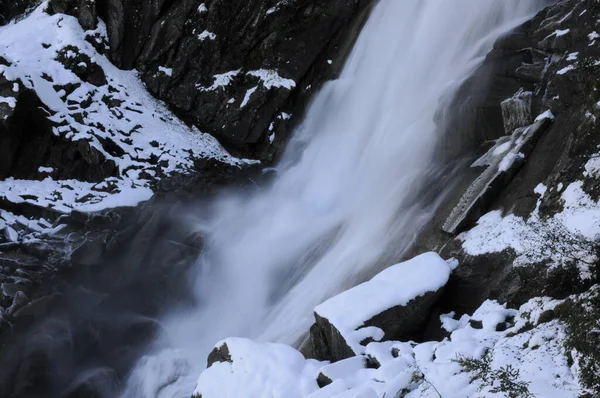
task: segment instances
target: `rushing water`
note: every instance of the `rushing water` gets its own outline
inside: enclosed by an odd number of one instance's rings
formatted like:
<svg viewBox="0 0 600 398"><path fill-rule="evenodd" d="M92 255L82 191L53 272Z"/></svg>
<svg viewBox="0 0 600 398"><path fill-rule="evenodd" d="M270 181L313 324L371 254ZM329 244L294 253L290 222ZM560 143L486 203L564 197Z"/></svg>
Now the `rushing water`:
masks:
<svg viewBox="0 0 600 398"><path fill-rule="evenodd" d="M197 263L196 306L173 311L163 322L165 332L156 343L153 352L141 360L130 379L124 397L189 397L210 350L217 341L233 335L298 345L310 326L314 306L359 279L369 270L398 259L435 210L435 201L424 198L426 177L435 172L434 149L443 127L434 125L434 114L455 89L483 59L499 35L520 23L541 7L542 0L381 0L374 9L340 78L324 87L311 106L304 122L295 134L277 170L277 176L272 185L249 197L225 196L215 203L212 216L199 226L207 236L207 248Z"/></svg>

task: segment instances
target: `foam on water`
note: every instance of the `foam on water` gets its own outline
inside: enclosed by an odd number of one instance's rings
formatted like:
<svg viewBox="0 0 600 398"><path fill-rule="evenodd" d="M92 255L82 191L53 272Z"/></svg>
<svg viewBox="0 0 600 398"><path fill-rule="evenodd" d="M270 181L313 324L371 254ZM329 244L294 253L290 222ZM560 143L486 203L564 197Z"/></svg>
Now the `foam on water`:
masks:
<svg viewBox="0 0 600 398"><path fill-rule="evenodd" d="M326 85L314 100L303 123L288 146L273 184L250 197L224 196L215 204L214 214L203 228L207 236L205 252L198 261L195 289L198 306L174 311L164 321L165 333L157 342L155 351L141 360L131 377L124 397L189 397L210 350L219 340L229 337L249 337L261 340L297 344L312 324L314 306L356 281L386 259L397 260L435 210L435 203L422 197L426 176L435 171L434 148L442 128L434 124L434 115L443 102L482 60L498 36L528 18L542 6L543 0L381 0L375 7L340 78Z"/></svg>

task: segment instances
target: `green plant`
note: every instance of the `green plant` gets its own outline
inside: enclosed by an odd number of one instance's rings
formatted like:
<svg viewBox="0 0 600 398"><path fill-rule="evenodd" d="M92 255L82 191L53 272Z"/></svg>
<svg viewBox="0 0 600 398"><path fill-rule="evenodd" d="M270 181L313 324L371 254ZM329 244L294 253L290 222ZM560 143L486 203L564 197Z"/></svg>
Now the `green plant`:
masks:
<svg viewBox="0 0 600 398"><path fill-rule="evenodd" d="M495 393L502 393L509 398L533 398L534 396L529 390L529 382L520 380L520 372L510 364L496 369L492 369L491 362L491 350L487 350L481 359L459 356L453 361L460 365L464 372L471 374L471 382L480 381L482 390L485 387L490 387L490 392Z"/></svg>
<svg viewBox="0 0 600 398"><path fill-rule="evenodd" d="M566 327L565 351L569 354L572 361L578 364L580 382L593 394L600 394L600 352L598 348L600 344L600 286L597 285L588 293L576 298L568 299L554 309L558 319L564 322ZM571 355L572 351L577 355Z"/></svg>
<svg viewBox="0 0 600 398"><path fill-rule="evenodd" d="M551 220L544 222L538 221L531 224L532 231L538 241L542 243L535 247L533 247L529 256L533 258L545 259L552 259L557 267L564 270L575 270L577 274L582 272L589 273L588 281L582 281L578 275L573 283L583 285L588 289L592 282L600 278L599 271L600 244L597 240L587 238L581 234L572 232L559 222Z"/></svg>
<svg viewBox="0 0 600 398"><path fill-rule="evenodd" d="M520 375L519 370L514 368L509 364L492 372L492 379L494 380L493 387L490 391L493 393L506 393L508 398L533 398L534 396L529 390L529 382L519 381Z"/></svg>
<svg viewBox="0 0 600 398"><path fill-rule="evenodd" d="M471 382L478 380L488 384L490 383L490 375L492 374L491 361L491 357L489 349L485 353L481 359L470 358L470 357L459 356L453 361L459 364L465 372L471 374Z"/></svg>

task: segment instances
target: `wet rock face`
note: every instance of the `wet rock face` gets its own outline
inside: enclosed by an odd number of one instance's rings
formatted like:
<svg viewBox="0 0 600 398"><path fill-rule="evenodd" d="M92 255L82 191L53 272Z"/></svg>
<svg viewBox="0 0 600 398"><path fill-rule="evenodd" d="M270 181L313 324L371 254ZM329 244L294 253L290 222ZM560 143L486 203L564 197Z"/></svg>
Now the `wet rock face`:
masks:
<svg viewBox="0 0 600 398"><path fill-rule="evenodd" d="M598 101L600 97L597 88L597 73L600 69L594 64L600 57L600 49L596 31L600 9L596 1L578 1L573 0L559 2L543 11L513 35L506 36L496 47L515 50L526 48L531 57L526 62L514 69L505 66L507 71L523 88L532 85L532 116L549 109L556 117L552 125L540 138L523 168L498 196L492 206L496 208L512 209L516 215L528 217L536 206L540 196L532 193L540 182L550 187L561 183L565 186L574 181L583 178L589 187L586 191L596 200L598 195L593 188L596 184L594 178L584 178L585 165L597 151L597 146L600 142L597 132ZM540 205L539 210L542 217L552 216L562 207L558 205L561 189L549 191Z"/></svg>
<svg viewBox="0 0 600 398"><path fill-rule="evenodd" d="M506 115L503 110L502 103L520 91L540 94L536 90L552 70L548 70L548 66L556 61L548 58L551 53L539 43L549 34L553 32L548 25L542 26L547 12L555 7L549 7L530 20L498 39L484 61L461 86L449 104L448 110L438 116L438 123L448 129L440 143L441 156L451 159L455 157L473 153L485 142L506 135L505 128L510 132L519 125L505 126ZM530 113L535 117L547 104L540 102L540 95L534 95L530 100ZM554 0L547 0L548 5L557 2Z"/></svg>
<svg viewBox="0 0 600 398"><path fill-rule="evenodd" d="M5 24L15 17L17 17L24 13L27 9L39 3L37 0L0 0L0 26Z"/></svg>
<svg viewBox="0 0 600 398"><path fill-rule="evenodd" d="M240 151L246 156L267 158L283 145L295 118L300 117L310 95L338 73L372 1L368 0L317 1L308 3L296 0L209 0L153 1L91 0L80 1L52 0L54 12L66 12L78 16L80 23L94 13L88 9L97 9L99 17L106 22L110 41L110 58L118 66L126 69L137 68L151 93L169 104L180 117L216 137L230 149Z"/></svg>
<svg viewBox="0 0 600 398"><path fill-rule="evenodd" d="M500 138L508 133L504 130L522 124L521 120L535 117L548 109L556 116L552 124L539 136L521 168L499 189L490 196L478 215L497 209L527 220L535 210L544 221L563 211L565 188L580 180L584 191L594 201L600 200L598 174L588 163L596 157L600 143L598 103L600 96L598 89L600 46L597 21L600 16L600 8L596 1L565 0L558 2L542 11L530 21L498 40L485 62L465 84L455 102L457 107L464 106L451 127L462 126L466 135L462 137L457 129L448 133L459 142L457 149L465 150L486 140ZM569 268L548 269L548 264L535 264L525 268L512 265L517 255L509 249L501 252L472 256L465 252L459 239L445 245L443 255L457 257L462 265L452 276L443 299L444 310L471 311L485 299L492 298L516 307L534 296L549 296L562 299L570 294L580 293L597 281L596 277L583 281L576 270ZM527 104L527 110L512 102L526 91L532 96L519 104ZM439 234L428 244L447 243L449 235ZM539 183L543 185L544 194L534 192ZM487 85L488 89L479 91L476 82ZM478 115L471 118L462 118L465 114ZM488 118L479 117L487 112Z"/></svg>
<svg viewBox="0 0 600 398"><path fill-rule="evenodd" d="M77 16L79 22L85 30L91 30L96 29L98 23L98 19L96 0L54 0L50 2L50 11L57 13L63 13Z"/></svg>
<svg viewBox="0 0 600 398"><path fill-rule="evenodd" d="M196 90L196 78L209 88L214 84L212 64L213 51L184 44L202 33L186 28L169 44L160 38L162 25L174 27L189 16L178 14L191 2L163 2L159 5L145 2L123 2L123 9L113 15L120 3L89 0L55 0L46 11L73 14L84 29L100 29L83 33L83 43L52 47L52 43L40 42L39 52L45 51L73 78L66 85L45 73L39 78L62 98L84 88L91 94L64 102L73 120L58 122L52 118L54 113L27 81L9 74L0 75L0 179L71 180L96 183L124 173L112 159L136 154L154 169L156 175L141 171L138 178L150 180L155 197L144 205L128 209L115 209L98 213L70 212L69 216L26 195L30 203L0 198L0 211L11 211L18 222L6 226L0 213L0 353L5 362L0 371L0 396L22 397L73 396L116 396L119 385L141 353L145 344L157 331L157 324L150 321L172 304L189 300L189 268L202 250L203 236L178 215L202 213L203 209L187 209L190 202L198 203L223 187L261 183L256 171L263 166L243 167L208 157L190 155L189 167L168 171L169 164L155 156L142 156L129 135L137 134L138 124L127 131L91 121L89 117L97 107L106 108L110 120L129 122L131 115L154 112L127 98L125 86L115 86L114 69L88 48L86 42L101 54L108 54L122 66L137 66L148 86L160 90L184 92L187 84ZM229 90L239 93L237 108L263 114L261 96L278 104L296 95L297 82L255 54L250 56L254 43L231 38L235 44L220 51L223 68L247 68L240 72L235 84L204 91L211 101ZM342 63L330 65L324 57L321 69L311 66L324 47L332 45L330 34L342 40L342 26L315 19L329 30L320 32L311 25L318 49L310 56L296 41L283 51L298 57L293 48L308 59L303 70L289 69L299 76L332 76ZM103 133L92 139L71 140L56 128L82 130L88 127ZM57 229L49 236L31 243L20 238L40 229ZM252 40L263 41L264 25L249 25L244 32ZM106 44L97 14L109 22L110 41L120 43L111 49ZM270 124L273 116L281 126L290 121L288 114L276 113L275 105L271 113L265 112ZM159 35L143 62L139 60L154 28ZM175 72L181 60L183 72L192 74L186 83L180 83ZM225 14L216 13L212 23L221 26ZM160 142L151 140L149 151L161 151ZM114 190L112 183L96 184L99 190ZM73 18L56 15L68 25L77 25ZM190 15L206 15L196 3ZM358 12L358 2L348 2L349 11ZM0 58L0 66L11 68L9 59ZM156 78L156 71L174 80L164 81ZM236 11L223 1L222 12ZM209 33L204 35L206 44L216 42ZM142 29L139 20L149 21L147 30ZM188 53L178 56L179 46ZM295 11L284 14L290 21ZM327 14L330 22L339 15ZM139 52L132 42L142 43ZM197 111L192 102L189 115ZM281 66L288 63L279 54ZM247 16L251 11L241 6ZM154 16L149 10L158 7Z"/></svg>
<svg viewBox="0 0 600 398"><path fill-rule="evenodd" d="M116 175L118 171L114 161L106 159L103 155L84 140L74 142L56 135L52 131L53 125L47 117L49 112L34 91L26 88L18 82L7 80L4 76L0 76L0 95L13 99L13 102L0 104L0 179L11 177L19 179L41 179L48 175L40 171L40 167L45 166L53 169L53 177L59 179L76 179L81 181L98 182L108 177Z"/></svg>

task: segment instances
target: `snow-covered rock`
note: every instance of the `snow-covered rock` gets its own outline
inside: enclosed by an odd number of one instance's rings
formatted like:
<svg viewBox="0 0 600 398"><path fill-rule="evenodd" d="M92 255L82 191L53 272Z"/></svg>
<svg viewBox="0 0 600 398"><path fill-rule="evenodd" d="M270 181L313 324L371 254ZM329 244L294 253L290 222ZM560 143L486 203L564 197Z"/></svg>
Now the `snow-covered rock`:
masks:
<svg viewBox="0 0 600 398"><path fill-rule="evenodd" d="M429 312L448 280L451 272L451 266L436 253L430 252L393 266L385 270L370 280L330 299L315 308L316 322L311 329L311 340L316 358L336 361L363 353L367 342L397 339L409 339L419 330L429 317Z"/></svg>
<svg viewBox="0 0 600 398"><path fill-rule="evenodd" d="M243 398L270 397L337 398L435 397L454 398L499 397L578 397L583 390L579 385L577 368L569 365L569 355L564 346L567 332L563 323L551 315L562 302L543 298L534 298L518 309L510 309L494 301L487 301L471 316L456 317L454 313L441 315L441 323L450 336L440 342L432 341L417 343L410 341L371 342L365 348L365 352L332 364L304 358L298 351L280 344L260 343L245 339L229 339L219 343L211 355L213 361L200 377L193 397Z"/></svg>
<svg viewBox="0 0 600 398"><path fill-rule="evenodd" d="M319 389L315 375L319 366L316 360L306 360L301 353L286 345L267 343L257 343L246 339L232 338L219 343L211 355L215 359L201 375L193 395L196 398L246 398L273 397L300 398L306 396ZM226 357L221 353L226 352Z"/></svg>
<svg viewBox="0 0 600 398"><path fill-rule="evenodd" d="M197 169L198 160L211 159L233 166L248 164L232 156L211 136L187 126L173 115L164 104L156 100L149 94L135 71L123 71L115 67L104 54L108 40L105 26L101 21L95 30L84 30L77 19L68 15L47 13L48 6L46 1L24 19L0 28L0 98L0 120L0 199L15 204L25 203L67 214L74 210L89 212L123 206L133 206L152 197L154 182L175 173L188 173Z"/></svg>
<svg viewBox="0 0 600 398"><path fill-rule="evenodd" d="M10 226L6 225L3 230L4 237L7 241L12 242L17 242L19 237L17 232Z"/></svg>
<svg viewBox="0 0 600 398"><path fill-rule="evenodd" d="M540 136L546 131L552 120L551 114L544 113L531 124L524 127L518 127L507 136L498 139L493 147L483 156L473 163L472 167L485 167L484 171L469 186L447 218L442 228L445 232L453 234L468 226L481 216L497 196L508 184L524 164ZM526 122L531 116L527 114L527 109L526 101L532 101L527 94L519 93L514 97L503 104L503 110L506 114L505 125L511 128Z"/></svg>

